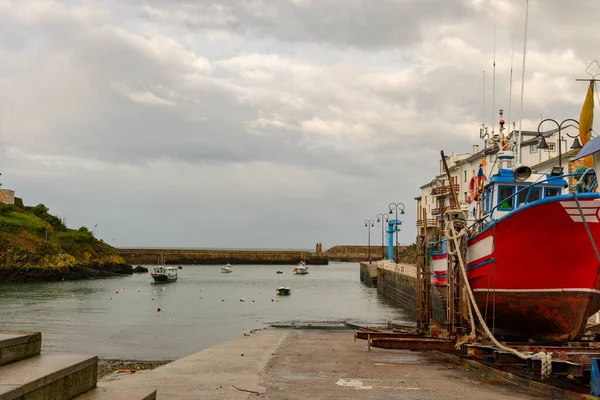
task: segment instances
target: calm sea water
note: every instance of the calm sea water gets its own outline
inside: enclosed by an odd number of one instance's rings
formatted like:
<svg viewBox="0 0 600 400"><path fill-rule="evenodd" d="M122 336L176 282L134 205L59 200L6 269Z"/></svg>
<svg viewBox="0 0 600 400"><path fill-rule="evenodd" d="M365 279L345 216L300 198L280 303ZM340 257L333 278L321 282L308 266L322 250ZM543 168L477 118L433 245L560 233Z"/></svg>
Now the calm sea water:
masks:
<svg viewBox="0 0 600 400"><path fill-rule="evenodd" d="M399 323L406 321L402 311L389 305L378 296L375 289L366 287L360 283L358 263L333 263L327 266L309 266L309 275L292 275L293 266L234 265L232 274L222 274L219 266L183 266L176 283L152 284L150 274L143 274L99 280L0 285L0 329L42 331L44 352L78 352L98 355L102 358L115 359L156 360L178 358L240 335L247 331L278 322L338 322L346 320L362 323L381 323L389 320ZM291 296L276 296L275 290L279 285L293 288ZM284 274L276 274L277 269L283 270Z"/></svg>

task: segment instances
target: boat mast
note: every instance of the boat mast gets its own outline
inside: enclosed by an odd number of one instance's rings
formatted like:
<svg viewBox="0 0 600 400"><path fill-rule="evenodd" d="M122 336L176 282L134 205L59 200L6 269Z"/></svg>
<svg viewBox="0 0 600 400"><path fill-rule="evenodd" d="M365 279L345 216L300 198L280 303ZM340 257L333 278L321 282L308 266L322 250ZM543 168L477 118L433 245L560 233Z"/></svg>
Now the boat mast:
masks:
<svg viewBox="0 0 600 400"><path fill-rule="evenodd" d="M484 140L484 150L486 147L486 142L485 138L486 134L485 129L485 78L486 72L487 71L483 70L483 75L482 80L483 78L482 87L482 122L480 132L480 139Z"/></svg>
<svg viewBox="0 0 600 400"><path fill-rule="evenodd" d="M495 111L496 113L495 104L495 99L496 77L496 26L494 26L494 40L493 63L493 91L492 98L493 96L492 103L492 138L494 138L495 128Z"/></svg>
<svg viewBox="0 0 600 400"><path fill-rule="evenodd" d="M512 124L511 116L512 96L513 71L514 48L514 44L515 38L514 33L513 36L512 48L511 57L510 73L509 82L509 91L508 114L508 124L509 136L510 134L510 128ZM516 133L513 128L513 140L516 134ZM512 146L516 149L518 147L516 146Z"/></svg>
<svg viewBox="0 0 600 400"><path fill-rule="evenodd" d="M518 163L521 163L522 159L522 155L520 149L520 139L522 131L523 109L524 86L525 82L526 51L527 45L527 39L528 17L529 0L526 0L525 24L524 33L524 43L523 56L522 73L521 88L520 111L519 130L519 134L515 135L515 139L517 160Z"/></svg>

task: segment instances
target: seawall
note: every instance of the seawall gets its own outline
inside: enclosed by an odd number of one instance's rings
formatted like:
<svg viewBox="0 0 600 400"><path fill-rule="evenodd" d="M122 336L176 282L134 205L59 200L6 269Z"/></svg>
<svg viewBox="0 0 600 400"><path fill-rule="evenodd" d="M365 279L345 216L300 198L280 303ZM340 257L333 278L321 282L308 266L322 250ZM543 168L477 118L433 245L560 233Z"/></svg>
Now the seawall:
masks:
<svg viewBox="0 0 600 400"><path fill-rule="evenodd" d="M388 247L384 246L385 247L374 245L370 246L362 245L336 245L323 252L323 255L328 257L331 261L359 262L364 261L369 259L369 252L373 261L378 260L387 259ZM416 254L414 246L398 246L394 248L394 258L397 251L400 261L401 262L414 263L416 259Z"/></svg>
<svg viewBox="0 0 600 400"><path fill-rule="evenodd" d="M315 255L306 251L294 250L242 250L220 249L177 249L167 248L163 249L157 248L150 249L138 248L119 248L115 251L130 264L156 264L160 256L164 256L166 264L200 264L215 265L224 264L228 262L234 264L296 264L303 260L308 264L317 265L327 265L329 261L328 257Z"/></svg>
<svg viewBox="0 0 600 400"><path fill-rule="evenodd" d="M399 306L411 316L416 316L416 311L417 291L416 266L412 264L397 264L392 261L385 260L383 261L373 262L370 266L368 262L361 262L361 280L368 285L375 279L378 293L387 299ZM441 321L445 320L445 307L439 293L436 288L432 285L433 319L437 321Z"/></svg>

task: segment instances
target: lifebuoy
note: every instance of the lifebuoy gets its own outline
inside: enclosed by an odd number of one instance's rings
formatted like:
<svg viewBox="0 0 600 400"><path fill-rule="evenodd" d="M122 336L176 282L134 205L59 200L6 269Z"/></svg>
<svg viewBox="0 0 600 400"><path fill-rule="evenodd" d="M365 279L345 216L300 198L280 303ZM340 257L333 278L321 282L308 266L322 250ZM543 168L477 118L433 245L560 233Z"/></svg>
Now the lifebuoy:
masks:
<svg viewBox="0 0 600 400"><path fill-rule="evenodd" d="M475 200L476 197L479 189L479 177L477 176L473 176L470 181L469 188L469 195L466 202L470 203Z"/></svg>

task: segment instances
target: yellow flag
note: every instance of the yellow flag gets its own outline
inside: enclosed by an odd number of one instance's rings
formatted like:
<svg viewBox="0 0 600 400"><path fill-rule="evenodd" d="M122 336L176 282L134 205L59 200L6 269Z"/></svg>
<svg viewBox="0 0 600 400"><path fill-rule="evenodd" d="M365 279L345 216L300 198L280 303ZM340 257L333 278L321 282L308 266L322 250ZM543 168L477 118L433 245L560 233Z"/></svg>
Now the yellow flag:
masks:
<svg viewBox="0 0 600 400"><path fill-rule="evenodd" d="M482 163L481 161L480 166L484 167L487 166L487 161L486 163L485 156L482 160Z"/></svg>
<svg viewBox="0 0 600 400"><path fill-rule="evenodd" d="M594 100L593 96L594 88L594 81L590 81L590 85L589 85L585 100L581 112L579 122L579 133L581 144L584 145L591 139L591 131L593 123L593 116ZM584 157L584 159L582 164L589 167L593 167L593 160L591 156Z"/></svg>

